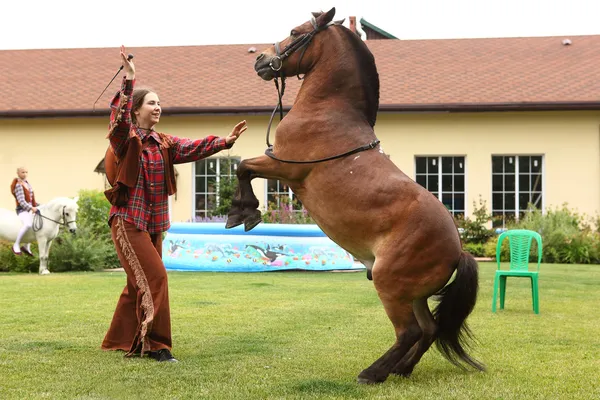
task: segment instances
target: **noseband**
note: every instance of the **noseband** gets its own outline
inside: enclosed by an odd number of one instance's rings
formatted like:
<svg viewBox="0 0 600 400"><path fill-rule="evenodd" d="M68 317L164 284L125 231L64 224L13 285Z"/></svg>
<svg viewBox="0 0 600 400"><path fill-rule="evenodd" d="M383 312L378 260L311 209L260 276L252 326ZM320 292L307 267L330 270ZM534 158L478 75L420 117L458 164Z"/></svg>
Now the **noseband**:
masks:
<svg viewBox="0 0 600 400"><path fill-rule="evenodd" d="M275 77L274 81L278 96L278 103L272 113L270 118L266 136L266 143L268 147L272 147L269 138L270 134L270 130L275 113L279 110L280 118L280 122L283 118L283 111L282 100L285 90L285 81L286 77L279 72L283 66L284 61L298 50L302 49L302 52L298 60L297 65L296 75L299 80L302 80L299 74L299 70L301 61L309 44L317 33L326 29L335 23L331 22L319 28L315 18L313 16L310 21L313 26L313 31L301 35L295 39L281 51L280 41L274 44L276 55L269 63L270 68L275 72ZM281 89L280 91L279 79L281 79Z"/></svg>
<svg viewBox="0 0 600 400"><path fill-rule="evenodd" d="M52 219L41 214L42 213L38 210L34 216L34 222L32 227L34 232L39 231L43 226L43 219L46 219L50 221L54 222L60 226L68 227L69 224L77 222L75 221L77 220L67 221L65 210L67 206L63 206L62 213L62 220L63 222Z"/></svg>
<svg viewBox="0 0 600 400"><path fill-rule="evenodd" d="M328 28L334 22L331 22L319 28L314 17L312 17L310 21L313 26L313 31L301 35L295 39L281 51L280 48L280 42L276 42L274 46L275 47L276 55L269 64L272 70L278 74L283 65L283 61L300 49L303 49L297 64L297 71L296 75L300 81L301 79L298 73L301 61L308 46L316 34L317 33Z"/></svg>
<svg viewBox="0 0 600 400"><path fill-rule="evenodd" d="M275 160L286 163L304 164L317 163L332 160L363 151L373 149L381 142L377 139L367 144L341 154L311 161L286 160L278 158L273 154L273 147L269 139L271 127L275 113L279 110L280 118L280 122L283 118L283 112L282 99L285 89L285 76L279 72L283 66L284 61L298 50L303 49L297 63L296 75L299 80L305 79L299 76L299 72L300 64L306 50L314 37L317 33L326 29L330 26L338 24L332 21L320 28L317 24L316 20L313 16L310 21L313 26L313 31L301 35L295 39L281 51L279 41L274 44L276 55L269 63L270 68L275 72L275 77L274 81L278 95L278 104L272 112L269 122L266 135L266 143L268 147L265 151L266 155ZM281 91L280 89L278 79L281 79Z"/></svg>

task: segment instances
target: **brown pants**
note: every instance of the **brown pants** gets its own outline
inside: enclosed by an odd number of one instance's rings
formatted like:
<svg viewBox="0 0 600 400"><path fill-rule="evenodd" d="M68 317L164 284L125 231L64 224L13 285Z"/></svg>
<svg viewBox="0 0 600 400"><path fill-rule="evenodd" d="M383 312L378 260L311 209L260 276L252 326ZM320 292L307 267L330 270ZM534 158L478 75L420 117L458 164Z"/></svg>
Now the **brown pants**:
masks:
<svg viewBox="0 0 600 400"><path fill-rule="evenodd" d="M132 224L125 221L120 217L114 217L111 226L112 238L121 264L127 275L127 283L120 297L109 329L102 343L102 350L123 350L127 352L126 356L141 355L149 351L156 351L164 348L171 350L172 345L167 273L162 260L162 234L151 234L139 230Z"/></svg>

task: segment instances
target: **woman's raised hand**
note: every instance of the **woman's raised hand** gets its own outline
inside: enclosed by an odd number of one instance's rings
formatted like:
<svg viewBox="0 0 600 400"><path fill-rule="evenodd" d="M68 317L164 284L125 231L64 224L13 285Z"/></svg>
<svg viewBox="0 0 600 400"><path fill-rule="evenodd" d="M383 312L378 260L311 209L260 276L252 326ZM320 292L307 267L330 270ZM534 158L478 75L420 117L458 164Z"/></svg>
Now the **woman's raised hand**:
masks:
<svg viewBox="0 0 600 400"><path fill-rule="evenodd" d="M125 48L122 44L120 51L120 55L123 68L125 71L128 79L130 80L135 78L135 68L134 64L132 60L128 60L127 55L125 51Z"/></svg>
<svg viewBox="0 0 600 400"><path fill-rule="evenodd" d="M228 145L234 143L239 137L247 128L247 124L245 120L244 120L235 125L235 126L232 131L226 138L226 142Z"/></svg>

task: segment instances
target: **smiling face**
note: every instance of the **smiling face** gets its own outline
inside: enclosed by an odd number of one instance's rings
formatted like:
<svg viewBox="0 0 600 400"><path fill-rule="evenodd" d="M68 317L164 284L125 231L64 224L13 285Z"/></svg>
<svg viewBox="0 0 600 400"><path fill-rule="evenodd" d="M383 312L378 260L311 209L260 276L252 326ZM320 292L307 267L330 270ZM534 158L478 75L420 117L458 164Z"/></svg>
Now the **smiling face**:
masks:
<svg viewBox="0 0 600 400"><path fill-rule="evenodd" d="M133 110L134 121L140 128L151 129L159 122L162 110L161 111L160 101L158 95L151 91L147 91L136 103L135 95L134 93Z"/></svg>

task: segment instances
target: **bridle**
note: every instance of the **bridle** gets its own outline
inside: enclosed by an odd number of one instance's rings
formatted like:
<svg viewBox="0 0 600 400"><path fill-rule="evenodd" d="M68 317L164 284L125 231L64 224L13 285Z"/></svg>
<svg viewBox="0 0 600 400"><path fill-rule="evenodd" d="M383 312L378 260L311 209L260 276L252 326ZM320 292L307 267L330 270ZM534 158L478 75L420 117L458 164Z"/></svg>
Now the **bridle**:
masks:
<svg viewBox="0 0 600 400"><path fill-rule="evenodd" d="M280 122L283 118L283 111L282 100L285 90L285 81L286 77L279 72L283 66L283 61L302 48L302 52L297 63L296 75L299 81L305 79L299 75L299 70L302 59L309 44L317 33L328 28L333 23L331 22L319 28L317 24L316 20L313 16L310 21L313 26L313 31L301 35L295 39L281 51L280 41L274 44L276 56L270 61L269 66L275 73L274 83L278 94L278 103L272 113L270 118L266 136L266 143L268 147L272 147L269 140L270 130L275 113L279 110L280 118ZM279 79L281 79L281 91L280 88Z"/></svg>
<svg viewBox="0 0 600 400"><path fill-rule="evenodd" d="M278 95L278 103L271 115L266 134L266 143L268 147L265 151L266 155L275 160L286 163L305 164L316 163L333 160L342 157L359 152L375 148L380 142L378 139L374 140L368 144L338 155L310 161L286 160L276 157L273 153L273 147L269 139L271 127L275 113L279 110L280 122L283 118L283 112L282 99L285 89L285 81L286 77L279 72L283 66L283 62L294 53L301 49L302 51L297 63L296 74L298 80L303 80L304 76L300 78L299 68L303 57L309 45L316 34L330 27L328 26L342 24L337 22L332 21L320 27L317 24L315 17L311 17L310 21L313 27L313 31L300 35L295 39L281 51L280 41L274 44L276 55L269 63L270 67L275 74L274 82ZM280 88L279 79L281 79L281 91Z"/></svg>
<svg viewBox="0 0 600 400"><path fill-rule="evenodd" d="M38 210L34 216L32 228L34 232L39 231L43 226L43 219L45 219L54 222L60 226L68 227L70 223L75 223L77 220L67 221L65 209L66 209L66 206L63 206L62 213L62 221L64 222L54 220L54 219L45 216Z"/></svg>

